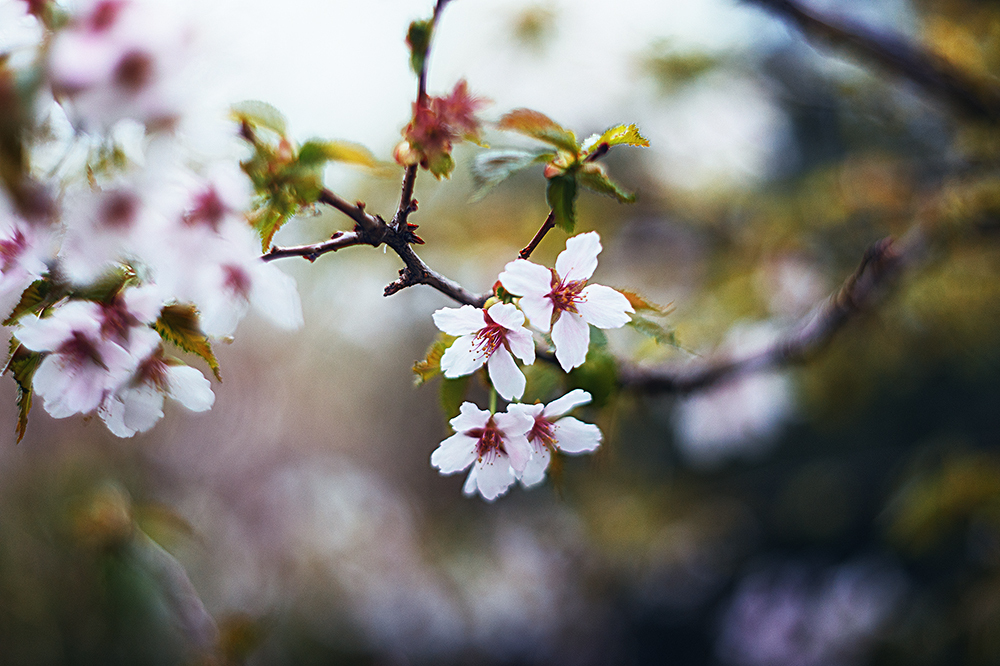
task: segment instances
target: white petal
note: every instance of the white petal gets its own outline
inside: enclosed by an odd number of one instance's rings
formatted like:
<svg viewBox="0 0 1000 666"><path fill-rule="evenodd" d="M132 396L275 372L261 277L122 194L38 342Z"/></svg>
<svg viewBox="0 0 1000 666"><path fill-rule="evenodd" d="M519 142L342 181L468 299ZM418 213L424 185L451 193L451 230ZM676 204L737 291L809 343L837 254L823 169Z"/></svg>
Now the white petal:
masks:
<svg viewBox="0 0 1000 666"><path fill-rule="evenodd" d="M469 466L476 458L476 446L477 440L462 433L456 433L441 442L439 446L432 454L430 460L432 465L440 470L442 474L451 474L462 470Z"/></svg>
<svg viewBox="0 0 1000 666"><path fill-rule="evenodd" d="M524 435L513 436L505 437L504 446L508 456L510 466L514 471L518 473L522 472L529 461L531 457L533 448Z"/></svg>
<svg viewBox="0 0 1000 666"><path fill-rule="evenodd" d="M523 327L525 319L524 315L517 307L512 304L502 303L496 303L487 310L491 319L498 324L508 329L516 330Z"/></svg>
<svg viewBox="0 0 1000 666"><path fill-rule="evenodd" d="M592 284L584 288L581 294L582 300L577 303L578 310L587 322L603 329L618 328L627 323L630 319L627 313L635 312L626 297L613 289L602 285Z"/></svg>
<svg viewBox="0 0 1000 666"><path fill-rule="evenodd" d="M151 429L163 416L163 408L164 396L152 386L142 386L136 388L124 390L118 396L124 407L123 422L126 428L133 432L145 432Z"/></svg>
<svg viewBox="0 0 1000 666"><path fill-rule="evenodd" d="M541 414L545 406L538 403L534 404L514 403L508 406L507 411L510 414L524 413L530 419L526 432L530 431L534 423L535 417ZM523 420L510 421L510 426L516 431L523 426Z"/></svg>
<svg viewBox="0 0 1000 666"><path fill-rule="evenodd" d="M474 333L485 327L486 323L482 310L469 305L464 305L460 308L442 308L433 313L432 318L438 328L448 335L461 336Z"/></svg>
<svg viewBox="0 0 1000 666"><path fill-rule="evenodd" d="M202 412L210 409L214 403L215 397L209 381L197 369L187 366L170 366L167 370L169 393L170 397L179 402L188 409L195 412Z"/></svg>
<svg viewBox="0 0 1000 666"><path fill-rule="evenodd" d="M478 484L477 473L478 465L472 465L471 469L463 486L463 495L470 497L476 493L478 489Z"/></svg>
<svg viewBox="0 0 1000 666"><path fill-rule="evenodd" d="M568 371L583 364L589 348L590 334L589 326L580 313L563 312L553 326L551 337L556 348L556 357L564 371Z"/></svg>
<svg viewBox="0 0 1000 666"><path fill-rule="evenodd" d="M574 389L563 396L549 403L544 409L543 413L545 417L552 421L566 414L576 407L582 405L587 404L592 400L592 396L588 392L581 389Z"/></svg>
<svg viewBox="0 0 1000 666"><path fill-rule="evenodd" d="M124 301L127 309L139 321L146 324L151 324L157 319L165 302L160 287L151 284L128 289L124 292Z"/></svg>
<svg viewBox="0 0 1000 666"><path fill-rule="evenodd" d="M525 365L530 365L534 363L535 357L535 346L533 336L525 329L511 331L507 336L507 341L513 354L517 356Z"/></svg>
<svg viewBox="0 0 1000 666"><path fill-rule="evenodd" d="M504 347L500 347L489 359L487 364L490 380L500 396L509 401L520 398L524 392L526 384L526 379L509 352Z"/></svg>
<svg viewBox="0 0 1000 666"><path fill-rule="evenodd" d="M101 405L98 411L100 417L104 422L110 431L117 436L123 438L133 436L136 431L126 426L124 422L125 406L117 396L109 396Z"/></svg>
<svg viewBox="0 0 1000 666"><path fill-rule="evenodd" d="M602 248L597 232L589 232L572 237L567 240L566 249L557 258L555 268L561 280L565 282L586 280L590 278L597 266L597 257Z"/></svg>
<svg viewBox="0 0 1000 666"><path fill-rule="evenodd" d="M484 428L490 416L488 411L479 409L477 406L470 402L466 401L460 407L460 414L452 419L451 418L450 425L457 434L479 428Z"/></svg>
<svg viewBox="0 0 1000 666"><path fill-rule="evenodd" d="M572 417L564 417L554 424L554 435L556 448L568 453L575 453L592 451L598 447L602 440L602 434L596 425L584 423Z"/></svg>
<svg viewBox="0 0 1000 666"><path fill-rule="evenodd" d="M524 405L519 403L510 405L507 412L499 413L494 415L494 421L501 432L506 437L524 436L531 430L534 425L534 417L531 412L535 405Z"/></svg>
<svg viewBox="0 0 1000 666"><path fill-rule="evenodd" d="M473 333L459 338L443 353L441 360L441 368L445 377L454 378L470 374L482 366L486 359L482 352L475 347L476 337Z"/></svg>
<svg viewBox="0 0 1000 666"><path fill-rule="evenodd" d="M532 295L522 297L517 303L528 319L531 326L540 331L547 332L551 329L551 320L553 308L553 301L546 295L540 296Z"/></svg>
<svg viewBox="0 0 1000 666"><path fill-rule="evenodd" d="M500 455L490 460L476 463L476 481L481 495L488 501L492 501L505 492L515 480L514 473L512 472L507 456Z"/></svg>
<svg viewBox="0 0 1000 666"><path fill-rule="evenodd" d="M526 260L518 259L507 264L498 279L503 287L511 294L517 296L543 296L551 291L552 273L549 269Z"/></svg>
<svg viewBox="0 0 1000 666"><path fill-rule="evenodd" d="M551 454L547 446L535 447L533 453L519 478L524 487L529 488L538 484L544 480L546 472L551 460Z"/></svg>

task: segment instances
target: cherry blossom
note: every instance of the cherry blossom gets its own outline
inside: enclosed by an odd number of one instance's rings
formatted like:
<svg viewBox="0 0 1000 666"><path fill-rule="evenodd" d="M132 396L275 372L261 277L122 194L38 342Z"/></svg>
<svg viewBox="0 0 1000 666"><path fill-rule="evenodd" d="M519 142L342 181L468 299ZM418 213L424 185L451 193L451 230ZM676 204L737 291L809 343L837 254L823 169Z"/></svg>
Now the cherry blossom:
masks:
<svg viewBox="0 0 1000 666"><path fill-rule="evenodd" d="M48 271L47 263L52 256L51 230L43 226L30 224L12 216L7 219L0 218L0 321L6 318L16 304L24 290L33 282ZM11 214L0 209L0 215Z"/></svg>
<svg viewBox="0 0 1000 666"><path fill-rule="evenodd" d="M560 366L566 371L582 365L586 358L590 339L589 324L604 329L619 328L628 322L634 310L624 295L606 286L586 283L597 267L597 256L602 249L597 232L588 232L568 239L566 248L557 258L554 271L521 258L509 263L499 277L500 284L511 294L520 297L519 305L533 327L544 332L550 332Z"/></svg>
<svg viewBox="0 0 1000 666"><path fill-rule="evenodd" d="M518 477L525 487L531 487L541 482L550 463L553 449L572 454L594 451L602 442L602 435L598 427L564 415L575 408L591 402L591 394L581 389L575 389L546 405L540 404L513 404L507 409L512 412L524 413L532 419L533 425L527 436L532 448L532 456L525 468Z"/></svg>
<svg viewBox="0 0 1000 666"><path fill-rule="evenodd" d="M163 349L159 335L149 327L136 333L132 348L133 355L141 360L131 378L116 391L107 395L100 406L98 413L111 432L120 437L129 437L152 428L163 416L163 405L165 396L169 396L191 411L199 412L208 410L214 402L215 397L209 382L198 370L164 357Z"/></svg>
<svg viewBox="0 0 1000 666"><path fill-rule="evenodd" d="M528 366L534 362L535 350L531 333L523 327L525 317L513 304L495 303L487 311L468 305L457 308L441 308L433 314L433 319L438 328L446 334L460 336L445 352L441 360L441 369L446 378L454 378L470 374L486 363L491 382L501 397L509 401L522 397L526 384L526 379L514 360L512 353Z"/></svg>
<svg viewBox="0 0 1000 666"><path fill-rule="evenodd" d="M515 475L523 472L531 456L531 447L526 437L534 422L529 415L521 411L509 410L505 413L492 414L488 411L479 409L468 401L460 406L460 414L449 422L455 434L445 439L431 455L431 464L445 474L455 474L473 465L463 489L468 496L478 491L487 501L492 501L504 493L515 482Z"/></svg>

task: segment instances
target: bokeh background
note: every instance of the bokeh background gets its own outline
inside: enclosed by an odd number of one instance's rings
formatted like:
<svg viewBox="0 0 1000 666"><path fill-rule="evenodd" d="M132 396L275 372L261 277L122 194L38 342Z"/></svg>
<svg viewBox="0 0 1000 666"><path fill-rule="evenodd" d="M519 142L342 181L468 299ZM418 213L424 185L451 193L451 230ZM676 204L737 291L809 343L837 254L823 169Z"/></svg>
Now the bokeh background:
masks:
<svg viewBox="0 0 1000 666"><path fill-rule="evenodd" d="M922 223L941 229L927 257L807 364L739 379L684 397L615 391L598 368L582 379L598 398L581 416L600 425L606 440L595 456L564 458L550 482L529 492L517 487L493 504L461 495L462 476L440 477L428 455L449 432L436 380L416 389L411 368L436 336L430 313L450 303L428 287L381 297L400 265L393 254L354 247L309 263L285 260L303 295L306 326L290 335L252 318L217 352L224 374L212 412L194 415L175 406L151 433L120 441L95 420L54 421L36 407L24 441L0 435L0 664L713 664L737 666L1000 663L1000 258L996 235L998 135L892 74L816 42L754 4L720 0L454 1L442 17L430 65L429 91L444 94L460 78L492 102L487 118L521 106L540 110L583 136L621 122L638 122L650 149L615 149L606 162L616 180L640 194L631 207L584 192L578 202L580 230L598 229L605 247L595 279L675 307L664 321L675 339L659 342L630 329L608 333L607 352L632 366L675 367L759 348L838 288L872 242ZM359 140L387 160L408 118L415 87L403 38L409 21L429 15L431 3L416 0L223 2L198 7L206 51L196 84L222 99L263 99L286 113L294 136ZM418 179L420 254L430 265L475 291L486 291L547 214L541 169L522 173L474 204L468 166L478 148L462 146L452 180ZM1000 5L982 0L814 0L810 6L910 40L990 86L1000 60ZM333 190L388 217L397 201L399 176L363 173L336 166L326 174ZM279 244L319 241L348 220L319 210L282 230ZM14 382L0 382L0 428L12 434L16 418ZM550 263L565 244L558 229L544 240L534 259ZM561 388L540 368L530 377L538 397ZM518 139L490 132L492 146L518 145Z"/></svg>

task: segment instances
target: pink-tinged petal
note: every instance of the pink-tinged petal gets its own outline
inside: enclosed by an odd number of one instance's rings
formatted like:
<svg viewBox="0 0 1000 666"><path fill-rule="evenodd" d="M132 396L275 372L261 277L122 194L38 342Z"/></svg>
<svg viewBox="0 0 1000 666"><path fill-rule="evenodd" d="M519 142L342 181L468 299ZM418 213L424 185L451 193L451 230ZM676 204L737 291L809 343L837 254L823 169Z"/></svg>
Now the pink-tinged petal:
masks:
<svg viewBox="0 0 1000 666"><path fill-rule="evenodd" d="M430 460L432 465L440 470L442 474L450 474L458 472L469 466L476 458L476 444L478 440L461 433L456 433L441 442L439 446L432 454Z"/></svg>
<svg viewBox="0 0 1000 666"><path fill-rule="evenodd" d="M143 386L122 391L120 395L110 400L122 403L123 408L122 421L126 430L130 432L129 437L138 432L145 432L151 429L163 416L163 409L164 396L153 386Z"/></svg>
<svg viewBox="0 0 1000 666"><path fill-rule="evenodd" d="M549 403L544 409L543 414L549 421L553 421L558 418L568 413L575 408L582 405L587 404L592 401L592 396L588 392L581 389L574 389L563 396Z"/></svg>
<svg viewBox="0 0 1000 666"><path fill-rule="evenodd" d="M523 395L526 384L526 379L509 352L504 347L500 347L490 358L487 364L490 380L500 396L509 401L518 399Z"/></svg>
<svg viewBox="0 0 1000 666"><path fill-rule="evenodd" d="M531 295L522 297L519 301L518 305L526 316L530 325L536 329L543 332L548 332L551 327L551 320L553 308L553 304L552 299L544 295L540 296Z"/></svg>
<svg viewBox="0 0 1000 666"><path fill-rule="evenodd" d="M445 377L454 378L468 375L482 366L486 359L484 355L476 347L476 335L468 334L457 339L443 354L441 360L441 368Z"/></svg>
<svg viewBox="0 0 1000 666"><path fill-rule="evenodd" d="M534 363L535 357L535 345L533 337L529 331L523 329L508 332L507 339L511 352L521 360L526 365L530 365Z"/></svg>
<svg viewBox="0 0 1000 666"><path fill-rule="evenodd" d="M475 429L484 428L490 416L490 412L480 409L471 402L465 401L460 407L460 414L450 420L450 424L453 430L457 433L466 432Z"/></svg>
<svg viewBox="0 0 1000 666"><path fill-rule="evenodd" d="M67 323L52 317L41 319L34 315L27 315L22 318L15 330L14 335L26 348L38 352L55 350L72 335L72 329Z"/></svg>
<svg viewBox="0 0 1000 666"><path fill-rule="evenodd" d="M488 501L492 501L506 492L514 482L515 478L507 457L501 455L476 463L476 480L480 494Z"/></svg>
<svg viewBox="0 0 1000 666"><path fill-rule="evenodd" d="M100 417L104 422L108 429L115 435L123 438L133 436L136 431L126 426L124 420L125 410L125 406L117 396L112 396L105 400L101 405L98 411Z"/></svg>
<svg viewBox="0 0 1000 666"><path fill-rule="evenodd" d="M295 330L302 327L304 321L300 298L294 278L280 270L275 264L260 262L254 266L252 285L249 297L256 311L263 315L275 325L285 330Z"/></svg>
<svg viewBox="0 0 1000 666"><path fill-rule="evenodd" d="M583 364L589 348L590 336L589 326L580 313L563 312L553 326L551 336L556 349L556 357L564 371L568 371Z"/></svg>
<svg viewBox="0 0 1000 666"><path fill-rule="evenodd" d="M469 305L464 305L460 308L442 308L433 313L432 318L436 326L445 333L449 335L460 336L473 334L486 326L485 318L482 310Z"/></svg>
<svg viewBox="0 0 1000 666"><path fill-rule="evenodd" d="M123 296L126 308L137 320L145 324L150 324L156 321L161 311L165 301L161 289L155 285L146 285L136 288L127 289Z"/></svg>
<svg viewBox="0 0 1000 666"><path fill-rule="evenodd" d="M508 329L515 330L522 328L525 320L524 314L518 308L512 304L502 303L496 303L487 310L491 319L498 324Z"/></svg>
<svg viewBox="0 0 1000 666"><path fill-rule="evenodd" d="M505 438L504 446L508 456L510 467L517 473L522 473L532 455L533 448L527 439L525 435L516 435Z"/></svg>
<svg viewBox="0 0 1000 666"><path fill-rule="evenodd" d="M535 448L531 457L520 476L520 481L525 488L530 488L540 483L544 480L546 472L551 460L551 454L547 446L542 446L539 448Z"/></svg>
<svg viewBox="0 0 1000 666"><path fill-rule="evenodd" d="M508 263L498 278L505 290L516 296L529 296L544 297L551 289L552 275L550 269L544 267L523 259L518 259Z"/></svg>
<svg viewBox="0 0 1000 666"><path fill-rule="evenodd" d="M463 486L463 494L468 497L473 496L478 490L478 485L477 472L478 466L473 464Z"/></svg>
<svg viewBox="0 0 1000 666"><path fill-rule="evenodd" d="M630 321L628 314L634 312L634 310L626 297L613 289L602 285L592 284L584 288L581 293L582 300L577 303L577 309L587 322L602 329L619 328Z"/></svg>
<svg viewBox="0 0 1000 666"><path fill-rule="evenodd" d="M203 412L211 408L214 403L215 397L211 387L211 383L197 369L187 366L170 366L167 370L169 396L190 410L196 412Z"/></svg>
<svg viewBox="0 0 1000 666"><path fill-rule="evenodd" d="M592 451L598 447L602 440L602 434L596 425L584 423L572 417L564 417L554 424L554 435L556 447L567 453L576 453Z"/></svg>
<svg viewBox="0 0 1000 666"><path fill-rule="evenodd" d="M597 267L597 257L602 248L597 232L589 232L572 237L567 240L566 249L557 257L555 269L563 282L581 281L589 279Z"/></svg>

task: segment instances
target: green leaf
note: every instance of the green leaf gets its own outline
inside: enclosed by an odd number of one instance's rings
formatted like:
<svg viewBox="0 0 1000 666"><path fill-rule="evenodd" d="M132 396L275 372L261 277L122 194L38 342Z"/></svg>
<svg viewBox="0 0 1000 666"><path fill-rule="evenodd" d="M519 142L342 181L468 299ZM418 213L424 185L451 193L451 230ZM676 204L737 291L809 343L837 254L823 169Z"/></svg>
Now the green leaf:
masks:
<svg viewBox="0 0 1000 666"><path fill-rule="evenodd" d="M15 430L18 434L17 443L22 440L26 432L28 417L31 408L33 395L32 384L33 376L44 355L40 353L29 350L19 343L16 338L12 338L10 343L11 351L11 356L1 374L11 373L17 388L17 394L16 403L18 407L18 418Z"/></svg>
<svg viewBox="0 0 1000 666"><path fill-rule="evenodd" d="M678 348L681 348L675 329L663 326L647 318L637 315L633 315L631 320L627 325L651 338L658 344L663 344Z"/></svg>
<svg viewBox="0 0 1000 666"><path fill-rule="evenodd" d="M130 265L119 265L104 274L94 282L82 289L73 292L72 298L79 300L88 300L103 303L110 303L124 288L137 284L137 276L135 270Z"/></svg>
<svg viewBox="0 0 1000 666"><path fill-rule="evenodd" d="M630 304L636 312L646 312L655 316L665 316L674 310L672 303L665 306L656 304L634 291L622 289L615 289L627 298Z"/></svg>
<svg viewBox="0 0 1000 666"><path fill-rule="evenodd" d="M614 357L607 348L607 339L603 332L595 327L591 327L591 337L590 348L584 364L572 370L568 375L569 388L581 388L589 392L593 396L592 405L597 408L605 406L617 390L617 364Z"/></svg>
<svg viewBox="0 0 1000 666"><path fill-rule="evenodd" d="M556 157L552 151L533 151L514 149L499 149L480 152L475 156L471 168L474 184L473 200L477 201L484 197L492 188L515 173L537 163L549 162Z"/></svg>
<svg viewBox="0 0 1000 666"><path fill-rule="evenodd" d="M369 167L377 167L381 164L368 149L362 145L345 141L327 141L314 139L304 143L298 151L298 163L304 166L321 165L328 161L337 161Z"/></svg>
<svg viewBox="0 0 1000 666"><path fill-rule="evenodd" d="M590 151L602 144L607 144L608 146L625 145L640 147L649 147L649 141L640 134L636 125L632 124L626 125L622 124L608 129L595 140L586 142Z"/></svg>
<svg viewBox="0 0 1000 666"><path fill-rule="evenodd" d="M542 113L530 109L520 108L512 111L502 116L497 125L499 129L504 130L514 131L550 144L570 153L575 157L579 154L579 147L574 133L560 125Z"/></svg>
<svg viewBox="0 0 1000 666"><path fill-rule="evenodd" d="M616 198L621 203L635 203L635 194L624 190L607 176L601 164L593 163L587 163L578 171L577 180L583 186L592 191Z"/></svg>
<svg viewBox="0 0 1000 666"><path fill-rule="evenodd" d="M563 174L549 179L546 192L546 198L548 203L555 215L555 224L568 233L572 233L575 228L575 201L577 190L575 174Z"/></svg>
<svg viewBox="0 0 1000 666"><path fill-rule="evenodd" d="M456 337L441 333L428 349L425 358L414 363L412 370L416 376L415 381L415 386L420 386L441 373L440 365L440 361L446 349L453 343Z"/></svg>
<svg viewBox="0 0 1000 666"><path fill-rule="evenodd" d="M154 326L162 339L173 344L186 352L192 353L200 357L208 363L218 381L222 381L219 364L212 350L211 345L207 337L201 330L196 309L191 305L170 305L163 308Z"/></svg>
<svg viewBox="0 0 1000 666"><path fill-rule="evenodd" d="M439 396L441 406L447 418L452 419L460 413L460 406L464 400L467 386L472 375L465 376L453 379L444 378L441 384Z"/></svg>
<svg viewBox="0 0 1000 666"><path fill-rule="evenodd" d="M268 206L255 212L251 219L251 223L260 236L262 245L262 251L266 253L270 249L274 234L289 220L290 216L276 210L274 206Z"/></svg>
<svg viewBox="0 0 1000 666"><path fill-rule="evenodd" d="M408 29L406 40L411 52L410 63L413 72L419 76L424 70L426 59L430 46L433 33L434 24L433 20L418 20L411 23Z"/></svg>
<svg viewBox="0 0 1000 666"><path fill-rule="evenodd" d="M40 314L43 310L52 305L67 294L63 284L56 285L51 279L39 279L28 286L22 294L20 299L8 318L1 323L5 326L11 326L23 315L27 313Z"/></svg>
<svg viewBox="0 0 1000 666"><path fill-rule="evenodd" d="M248 100L234 104L231 108L231 115L237 122L245 122L254 126L268 129L284 137L287 131L287 122L282 113L273 106L265 102L256 100Z"/></svg>

